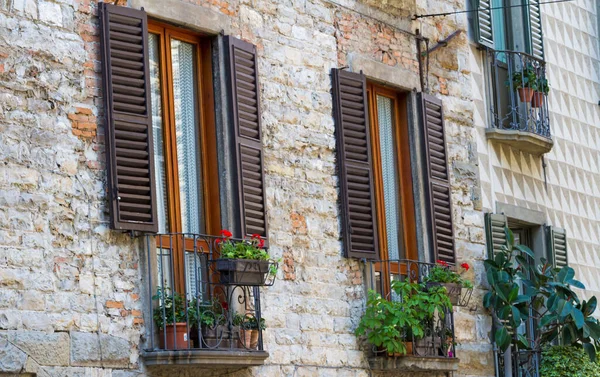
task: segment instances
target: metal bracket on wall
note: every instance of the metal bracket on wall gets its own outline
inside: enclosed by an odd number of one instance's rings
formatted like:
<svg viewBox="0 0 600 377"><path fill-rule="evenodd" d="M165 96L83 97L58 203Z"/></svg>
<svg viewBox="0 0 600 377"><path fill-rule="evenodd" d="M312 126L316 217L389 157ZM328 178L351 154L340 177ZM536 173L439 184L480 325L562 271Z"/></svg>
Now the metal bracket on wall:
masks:
<svg viewBox="0 0 600 377"><path fill-rule="evenodd" d="M424 57L430 54L438 49L442 47L446 47L451 40L460 35L463 31L462 29L458 29L449 35L449 36L442 40L438 41L436 45L421 53L422 56Z"/></svg>

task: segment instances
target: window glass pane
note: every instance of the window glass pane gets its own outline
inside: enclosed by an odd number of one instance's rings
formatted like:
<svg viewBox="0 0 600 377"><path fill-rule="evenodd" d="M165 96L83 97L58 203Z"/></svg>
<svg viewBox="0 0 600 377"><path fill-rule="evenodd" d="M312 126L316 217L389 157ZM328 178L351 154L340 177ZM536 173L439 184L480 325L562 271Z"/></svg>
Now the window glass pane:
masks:
<svg viewBox="0 0 600 377"><path fill-rule="evenodd" d="M156 187L157 210L159 233L165 233L169 231L168 227L167 194L165 164L164 141L164 130L162 116L162 106L160 72L159 36L155 34L148 34L149 57L150 89L152 116L154 160Z"/></svg>
<svg viewBox="0 0 600 377"><path fill-rule="evenodd" d="M404 258L404 254L400 240L401 232L400 195L398 177L398 160L395 145L393 102L390 98L377 95L377 112L379 127L382 172L383 182L385 212L388 252L388 259L397 259Z"/></svg>
<svg viewBox="0 0 600 377"><path fill-rule="evenodd" d="M493 28L494 40L495 50L506 50L506 41L505 18L505 9L501 9L504 5L504 0L492 0L491 4L493 9L492 10L492 16Z"/></svg>
<svg viewBox="0 0 600 377"><path fill-rule="evenodd" d="M180 205L183 233L204 233L204 228L200 152L200 144L197 89L196 64L196 53L194 45L173 39L171 45L175 124L177 149L177 161L180 195Z"/></svg>

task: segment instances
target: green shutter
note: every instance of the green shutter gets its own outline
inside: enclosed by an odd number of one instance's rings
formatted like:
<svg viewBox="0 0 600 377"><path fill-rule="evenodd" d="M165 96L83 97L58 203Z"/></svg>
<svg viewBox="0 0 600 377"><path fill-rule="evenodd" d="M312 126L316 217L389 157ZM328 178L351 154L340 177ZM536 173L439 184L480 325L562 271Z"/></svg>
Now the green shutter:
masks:
<svg viewBox="0 0 600 377"><path fill-rule="evenodd" d="M550 226L546 226L547 242L547 252L548 262L552 264L555 268L561 268L568 265L567 248L567 241L566 230L555 227Z"/></svg>
<svg viewBox="0 0 600 377"><path fill-rule="evenodd" d="M496 214L488 213L485 215L486 227L486 234L488 250L488 257L491 258L498 252L501 251L502 246L506 245L507 240L506 237L505 228L507 225L507 219L505 215L501 214Z"/></svg>
<svg viewBox="0 0 600 377"><path fill-rule="evenodd" d="M474 28L477 40L478 43L489 48L494 48L494 37L492 15L492 0L473 0L476 7L475 17L474 19L475 23Z"/></svg>
<svg viewBox="0 0 600 377"><path fill-rule="evenodd" d="M528 11L529 15L529 35L530 39L529 50L528 52L535 57L540 59L544 59L543 37L540 4L540 0L529 0L529 7Z"/></svg>

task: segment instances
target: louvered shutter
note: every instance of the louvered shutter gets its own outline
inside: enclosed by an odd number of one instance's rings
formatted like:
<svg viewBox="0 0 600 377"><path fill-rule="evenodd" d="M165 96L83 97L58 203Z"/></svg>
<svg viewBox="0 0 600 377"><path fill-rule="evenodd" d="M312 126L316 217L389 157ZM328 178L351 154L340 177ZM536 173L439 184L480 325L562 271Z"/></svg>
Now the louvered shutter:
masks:
<svg viewBox="0 0 600 377"><path fill-rule="evenodd" d="M505 230L506 225L507 227L507 220L505 215L501 214L496 214L488 213L485 215L486 227L486 234L488 250L488 257L493 258L497 252L502 251L502 246L506 245L507 240Z"/></svg>
<svg viewBox="0 0 600 377"><path fill-rule="evenodd" d="M544 56L542 22L541 15L540 4L539 0L529 0L529 18L530 40L530 49L529 53L534 56L543 60Z"/></svg>
<svg viewBox="0 0 600 377"><path fill-rule="evenodd" d="M489 48L494 48L494 34L493 30L492 5L492 0L473 0L477 6L477 11L475 12L475 26L474 28L478 43Z"/></svg>
<svg viewBox="0 0 600 377"><path fill-rule="evenodd" d="M547 255L549 263L552 263L554 267L561 268L568 265L567 248L567 241L566 230L550 226L546 226L547 240L547 247L548 251Z"/></svg>
<svg viewBox="0 0 600 377"><path fill-rule="evenodd" d="M241 228L243 236L258 234L267 238L267 223L264 181L263 158L261 122L256 47L253 45L230 36L225 36L225 42L228 47L229 75L231 91L230 95L235 137L236 158L238 169L237 175Z"/></svg>
<svg viewBox="0 0 600 377"><path fill-rule="evenodd" d="M373 181L372 163L366 89L366 79L364 75L336 69L332 69L332 76L334 120L336 129L337 159L342 215L342 234L346 257L375 259L379 257Z"/></svg>
<svg viewBox="0 0 600 377"><path fill-rule="evenodd" d="M128 8L116 6L102 2L100 6L100 12L103 92L105 111L106 156L108 189L111 205L111 225L114 229L153 232L157 232L156 203L154 181L153 150L149 88L147 25L146 12Z"/></svg>
<svg viewBox="0 0 600 377"><path fill-rule="evenodd" d="M451 264L456 262L453 228L451 189L449 178L449 174L445 136L442 104L441 100L427 94L419 93L420 111L423 129L424 150L426 155L426 172L432 235L432 244L435 258Z"/></svg>

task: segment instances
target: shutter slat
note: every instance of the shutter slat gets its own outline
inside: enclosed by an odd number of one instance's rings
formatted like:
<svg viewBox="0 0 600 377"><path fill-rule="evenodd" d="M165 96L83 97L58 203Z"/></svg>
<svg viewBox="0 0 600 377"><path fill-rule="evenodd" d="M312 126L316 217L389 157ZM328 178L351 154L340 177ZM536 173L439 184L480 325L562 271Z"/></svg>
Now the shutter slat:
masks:
<svg viewBox="0 0 600 377"><path fill-rule="evenodd" d="M491 5L491 0L476 0L474 1L477 5L477 10L475 13L475 30L478 42L482 45L490 48L494 48L494 39L493 26Z"/></svg>
<svg viewBox="0 0 600 377"><path fill-rule="evenodd" d="M535 57L540 59L544 59L543 38L542 24L540 8L540 4L539 0L529 0L529 17L530 45L530 49L529 53Z"/></svg>
<svg viewBox="0 0 600 377"><path fill-rule="evenodd" d="M547 254L548 260L554 267L559 269L563 267L568 266L568 256L567 239L566 230L559 228L550 226L546 226L547 239L548 249Z"/></svg>
<svg viewBox="0 0 600 377"><path fill-rule="evenodd" d="M263 156L259 91L256 49L254 45L226 35L225 42L228 47L229 69L228 73L230 78L234 129L235 129L236 159L238 170L238 191L240 214L240 225L243 236L258 234L266 239L268 233L264 180Z"/></svg>
<svg viewBox="0 0 600 377"><path fill-rule="evenodd" d="M501 214L495 214L489 213L485 215L486 230L486 234L488 251L488 258L494 258L495 254L502 250L502 246L506 244L507 239L506 238L505 228L507 225L507 220L505 215Z"/></svg>
<svg viewBox="0 0 600 377"><path fill-rule="evenodd" d="M453 231L451 188L449 180L449 172L447 160L447 154L444 130L444 125L442 104L440 100L424 93L420 93L419 98L421 109L421 118L423 125L423 132L426 155L426 173L428 184L429 208L432 238L432 245L435 259L450 263L456 263L455 246Z"/></svg>
<svg viewBox="0 0 600 377"><path fill-rule="evenodd" d="M150 113L147 32L147 20L146 13L142 11L113 5L102 2L100 6L101 44L105 115L105 124L108 189L110 200L111 225L113 229L134 231L157 232L156 203L154 184L153 150L151 118Z"/></svg>
<svg viewBox="0 0 600 377"><path fill-rule="evenodd" d="M334 113L336 132L338 171L340 186L340 199L342 206L342 234L346 257L358 258L375 259L379 257L374 200L373 178L372 173L369 127L367 114L366 91L366 80L364 75L340 70L332 69Z"/></svg>

